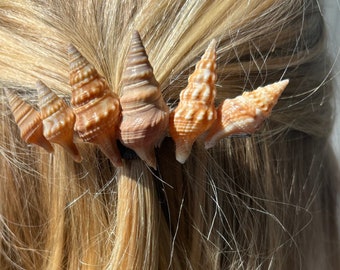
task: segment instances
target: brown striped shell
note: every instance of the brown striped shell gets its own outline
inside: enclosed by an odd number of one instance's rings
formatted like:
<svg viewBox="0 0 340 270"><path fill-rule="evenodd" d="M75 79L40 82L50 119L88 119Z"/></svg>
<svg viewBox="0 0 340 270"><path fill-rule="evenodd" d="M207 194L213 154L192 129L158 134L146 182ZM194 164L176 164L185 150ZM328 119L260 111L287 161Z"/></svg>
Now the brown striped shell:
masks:
<svg viewBox="0 0 340 270"><path fill-rule="evenodd" d="M180 163L184 163L190 154L192 146L198 137L210 128L216 117L216 110L214 106L214 101L216 93L215 87L216 75L216 53L215 51L216 41L212 40L201 59L196 65L195 71L189 78L187 87L181 91L179 104L175 110L171 112L170 116L169 131L171 136L175 142L176 146L176 158Z"/></svg>
<svg viewBox="0 0 340 270"><path fill-rule="evenodd" d="M22 100L19 96L15 94L11 91L5 88L6 95L13 114L16 122L20 130L22 139L29 144L34 144L44 148L47 152L53 152L53 147L43 135L43 124L39 112L34 109L31 105Z"/></svg>
<svg viewBox="0 0 340 270"><path fill-rule="evenodd" d="M70 84L72 88L72 94L71 103L76 116L75 129L82 140L91 143L96 144L101 150L111 161L116 166L121 166L122 164L120 153L117 146L118 133L118 129L121 119L121 110L119 100L117 95L111 91L105 79L99 75L94 66L87 61L74 46L70 45L68 50L70 61Z"/></svg>
<svg viewBox="0 0 340 270"><path fill-rule="evenodd" d="M43 120L43 133L47 140L53 143L57 143L66 149L71 155L73 159L77 162L81 162L82 159L76 146L73 141L74 131L75 116L71 108L70 109L64 100L60 98L49 88L41 81L37 81L36 85L38 92L40 112Z"/></svg>
<svg viewBox="0 0 340 270"><path fill-rule="evenodd" d="M212 147L221 139L228 136L238 134L250 134L255 132L261 124L270 114L278 99L288 84L290 80L284 80L262 87L260 87L253 91L249 92L245 92L240 96L233 99L226 99L217 109L217 119L207 133L205 139L205 146L207 149Z"/></svg>
<svg viewBox="0 0 340 270"><path fill-rule="evenodd" d="M164 137L168 126L168 107L163 99L158 83L155 78L151 64L149 63L147 55L139 34L136 30L132 36L131 45L127 57L124 72L122 76L122 95L120 100L122 108L122 121L120 127L120 136L121 141L125 146L134 150L138 156L150 166L156 169L156 160L154 150L155 146L158 146Z"/></svg>

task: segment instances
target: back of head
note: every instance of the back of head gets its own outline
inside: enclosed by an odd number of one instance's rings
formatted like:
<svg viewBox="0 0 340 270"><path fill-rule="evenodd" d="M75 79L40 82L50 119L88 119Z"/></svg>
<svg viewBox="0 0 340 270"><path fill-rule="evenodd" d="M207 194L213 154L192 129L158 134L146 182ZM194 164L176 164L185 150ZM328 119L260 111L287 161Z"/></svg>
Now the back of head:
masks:
<svg viewBox="0 0 340 270"><path fill-rule="evenodd" d="M0 3L0 88L1 121L0 146L1 151L0 228L0 268L5 269L233 269L337 269L339 252L336 219L337 173L331 150L327 143L332 124L332 90L327 81L329 68L324 47L323 22L316 3L311 0L198 1L194 0L180 1L72 1L6 0ZM207 151L199 140L194 143L188 159L182 164L176 161L174 140L167 135L156 150L154 170L124 147L120 149L123 167L115 167L95 144L74 139L83 160L75 163L71 155L56 143L52 154L37 146L26 144L22 139L5 97L4 88L36 107L38 100L35 83L39 79L72 106L67 47L71 42L105 80L113 98L122 97L124 70L132 34L136 28L139 32L150 63L163 97L171 111L178 106L180 93L187 85L189 76L211 40L216 39L216 105L250 90L288 78L289 84L282 94L271 115L252 136L228 136Z"/></svg>

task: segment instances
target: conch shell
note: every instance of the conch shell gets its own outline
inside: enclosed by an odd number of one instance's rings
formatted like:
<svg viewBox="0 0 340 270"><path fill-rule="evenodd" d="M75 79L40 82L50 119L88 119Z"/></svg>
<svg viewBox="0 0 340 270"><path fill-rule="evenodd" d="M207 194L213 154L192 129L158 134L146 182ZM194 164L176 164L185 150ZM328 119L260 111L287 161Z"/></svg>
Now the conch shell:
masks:
<svg viewBox="0 0 340 270"><path fill-rule="evenodd" d="M64 147L71 155L73 159L77 162L81 162L82 159L76 146L73 141L74 130L75 116L71 108L70 109L64 100L60 98L49 88L41 81L37 81L36 85L38 92L40 112L43 120L43 133L47 140L53 143L56 143Z"/></svg>
<svg viewBox="0 0 340 270"><path fill-rule="evenodd" d="M155 146L159 146L165 135L169 120L169 111L168 107L163 99L158 83L155 78L151 64L149 63L147 55L139 34L136 30L132 36L131 46L127 56L126 64L124 72L122 76L122 95L120 99L122 110L122 121L120 127L120 138L122 143L127 147L135 151L137 155L151 167L156 168L156 160L154 150Z"/></svg>
<svg viewBox="0 0 340 270"><path fill-rule="evenodd" d="M170 113L169 132L176 145L176 158L180 163L184 163L190 154L192 146L196 139L202 134L208 130L215 120L216 116L216 110L214 106L214 101L216 94L215 86L216 76L216 53L215 51L216 41L212 40L201 59L196 65L195 72L188 78L188 85L180 94L180 101L176 109Z"/></svg>
<svg viewBox="0 0 340 270"><path fill-rule="evenodd" d="M32 106L24 101L18 96L11 91L5 88L5 91L10 107L21 133L21 137L26 143L30 144L34 144L44 148L48 152L53 152L53 147L43 135L43 124L39 112L35 110Z"/></svg>
<svg viewBox="0 0 340 270"><path fill-rule="evenodd" d="M212 147L221 139L227 136L239 134L250 134L255 132L261 124L271 113L272 109L276 104L279 98L290 81L287 79L262 87L260 87L253 91L249 92L245 92L241 95L233 99L226 99L217 109L217 119L207 133L205 139L205 148L207 149Z"/></svg>
<svg viewBox="0 0 340 270"><path fill-rule="evenodd" d="M117 146L118 133L118 129L121 119L121 110L119 100L117 95L111 91L105 79L99 75L95 68L87 61L73 45L70 45L68 50L70 61L70 84L72 88L72 94L71 103L76 116L75 129L82 140L91 143L96 144L101 150L111 161L116 166L122 166L121 156Z"/></svg>

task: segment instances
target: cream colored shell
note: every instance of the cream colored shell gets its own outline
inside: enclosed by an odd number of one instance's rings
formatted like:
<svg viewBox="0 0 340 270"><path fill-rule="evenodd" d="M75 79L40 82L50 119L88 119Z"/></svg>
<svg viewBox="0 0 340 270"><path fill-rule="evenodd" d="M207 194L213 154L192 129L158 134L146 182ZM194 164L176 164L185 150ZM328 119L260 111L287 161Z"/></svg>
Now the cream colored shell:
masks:
<svg viewBox="0 0 340 270"><path fill-rule="evenodd" d="M276 104L283 91L287 86L290 80L284 80L262 87L260 87L253 91L249 92L245 92L240 96L233 99L226 99L217 109L217 119L207 133L205 139L205 146L207 149L212 147L220 140L228 136L238 134L250 134L255 132L262 123L270 114L273 108Z"/></svg>

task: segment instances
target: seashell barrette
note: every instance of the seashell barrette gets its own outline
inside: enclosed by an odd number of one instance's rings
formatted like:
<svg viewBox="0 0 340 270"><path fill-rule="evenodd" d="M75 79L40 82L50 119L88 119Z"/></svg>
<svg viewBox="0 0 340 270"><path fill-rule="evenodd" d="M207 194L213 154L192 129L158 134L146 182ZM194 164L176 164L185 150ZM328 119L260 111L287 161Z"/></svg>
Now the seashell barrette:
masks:
<svg viewBox="0 0 340 270"><path fill-rule="evenodd" d="M170 113L154 74L139 33L134 31L122 76L120 98L110 89L106 79L99 75L95 68L73 45L69 46L68 52L70 60L70 84L72 89L71 108L45 85L41 81L37 82L39 101L40 113L11 91L6 90L6 94L15 119L21 131L21 136L25 142L36 144L44 148L49 152L54 151L50 143L57 143L64 147L71 155L76 162L80 162L82 158L73 140L76 135L84 142L96 144L111 161L114 166L122 166L122 157L129 159L134 152L151 167L156 169L157 165L154 148L159 146L168 132L175 143L175 153L177 161L183 164L190 155L193 144L198 140L204 141L206 150L213 147L218 141L226 137L237 134L253 134L270 115L280 96L289 83L288 79L264 86L231 99L226 99L216 109L215 104L216 91L215 87L216 77L216 41L212 40L201 58L196 64L194 72L189 77L187 87L181 91L178 106ZM130 152L126 156L122 151Z"/></svg>

